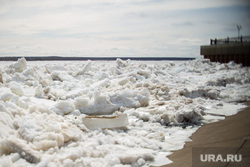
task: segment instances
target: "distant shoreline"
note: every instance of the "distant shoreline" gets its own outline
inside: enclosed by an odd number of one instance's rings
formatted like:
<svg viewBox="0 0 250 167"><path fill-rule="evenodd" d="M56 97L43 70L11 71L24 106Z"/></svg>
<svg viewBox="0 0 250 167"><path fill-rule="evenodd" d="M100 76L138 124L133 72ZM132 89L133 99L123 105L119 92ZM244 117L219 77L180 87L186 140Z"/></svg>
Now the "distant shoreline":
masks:
<svg viewBox="0 0 250 167"><path fill-rule="evenodd" d="M0 57L0 61L16 61L20 58L24 57L27 61L67 61L65 60L72 61L85 61L89 60L96 61L104 60L109 61L113 61L119 58L123 60L128 60L128 59L132 60L147 61L161 61L165 60L176 61L184 61L193 60L196 58L186 57L70 57L52 56L39 56L35 57L25 56L19 56L15 57Z"/></svg>

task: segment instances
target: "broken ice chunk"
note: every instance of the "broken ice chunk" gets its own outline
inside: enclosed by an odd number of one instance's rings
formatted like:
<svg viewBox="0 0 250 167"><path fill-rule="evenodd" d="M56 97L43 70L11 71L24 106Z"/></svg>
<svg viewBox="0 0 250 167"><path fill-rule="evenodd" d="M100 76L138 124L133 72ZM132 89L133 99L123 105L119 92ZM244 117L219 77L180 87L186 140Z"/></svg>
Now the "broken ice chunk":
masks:
<svg viewBox="0 0 250 167"><path fill-rule="evenodd" d="M98 129L113 129L126 128L127 124L128 126L128 121L127 114L118 114L118 115L100 116L86 116L83 120L84 125L89 129L93 130Z"/></svg>
<svg viewBox="0 0 250 167"><path fill-rule="evenodd" d="M29 162L32 163L38 163L40 160L40 156L39 152L36 151L31 149L28 145L23 143L22 141L14 139L10 139L3 141L1 144L2 153L5 154L15 153L19 153L21 156L23 158Z"/></svg>
<svg viewBox="0 0 250 167"><path fill-rule="evenodd" d="M12 68L17 72L23 72L27 67L27 63L25 58L20 58L22 59L18 59L18 61L10 65L9 67Z"/></svg>
<svg viewBox="0 0 250 167"><path fill-rule="evenodd" d="M91 61L88 60L84 67L83 68L83 69L78 70L72 74L75 78L77 75L83 75L91 69Z"/></svg>
<svg viewBox="0 0 250 167"><path fill-rule="evenodd" d="M11 91L17 95L21 95L19 96L24 95L23 89L21 85L18 83L14 81L9 83L9 88L10 86Z"/></svg>

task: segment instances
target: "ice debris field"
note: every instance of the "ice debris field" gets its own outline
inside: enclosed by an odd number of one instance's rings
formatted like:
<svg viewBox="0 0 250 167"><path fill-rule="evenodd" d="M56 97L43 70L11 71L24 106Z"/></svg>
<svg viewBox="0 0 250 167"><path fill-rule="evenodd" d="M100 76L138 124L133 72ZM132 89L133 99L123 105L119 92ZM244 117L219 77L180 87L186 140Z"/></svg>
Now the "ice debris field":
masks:
<svg viewBox="0 0 250 167"><path fill-rule="evenodd" d="M217 121L225 118L225 116L235 114L239 109L244 107L243 102L249 100L250 94L250 68L239 65L232 62L227 64L213 63L205 59L199 59L183 62L171 62L167 61L151 62L123 60L119 59L115 61L47 62L27 62L23 57L16 62L0 62L0 166L102 166L139 166L162 165L172 162L166 156L171 154L173 150L181 149L186 141L190 141L189 137L203 124Z"/></svg>

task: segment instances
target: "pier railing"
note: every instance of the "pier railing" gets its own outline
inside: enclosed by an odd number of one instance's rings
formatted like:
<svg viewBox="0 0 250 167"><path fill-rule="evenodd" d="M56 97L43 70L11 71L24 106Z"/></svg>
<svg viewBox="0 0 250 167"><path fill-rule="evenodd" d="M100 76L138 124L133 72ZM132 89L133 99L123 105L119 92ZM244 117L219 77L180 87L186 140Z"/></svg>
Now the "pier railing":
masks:
<svg viewBox="0 0 250 167"><path fill-rule="evenodd" d="M210 45L204 45L200 47L200 54L204 56L204 58L208 59L212 62L229 63L227 62L233 61L236 63L242 64L244 66L250 66L250 36L242 36L238 37L219 39L211 39Z"/></svg>
<svg viewBox="0 0 250 167"><path fill-rule="evenodd" d="M237 43L250 42L250 36L241 36L239 37L229 37L220 39L214 38L216 39L210 39L210 45L225 44Z"/></svg>

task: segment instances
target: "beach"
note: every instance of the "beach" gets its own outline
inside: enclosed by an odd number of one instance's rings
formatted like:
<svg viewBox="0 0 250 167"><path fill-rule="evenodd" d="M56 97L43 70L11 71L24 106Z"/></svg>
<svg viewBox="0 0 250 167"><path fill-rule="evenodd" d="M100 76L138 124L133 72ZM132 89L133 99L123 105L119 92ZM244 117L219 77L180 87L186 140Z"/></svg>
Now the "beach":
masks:
<svg viewBox="0 0 250 167"><path fill-rule="evenodd" d="M249 108L245 111L250 100L250 1L244 0L203 1L193 0L189 1L181 0L137 0L133 1L97 0L62 0L58 1L44 0L6 1L0 0L0 167L162 167L175 166L180 167L243 166L249 163L250 131Z"/></svg>
<svg viewBox="0 0 250 167"><path fill-rule="evenodd" d="M198 129L191 137L192 141L185 144L183 149L176 151L169 157L173 162L172 164L165 165L161 167L177 167L181 166L190 167L193 165L198 166L202 166L202 164L192 164L192 149L196 147L210 147L222 148L222 152L224 148L232 148L235 153L242 153L243 151L247 152L244 154L246 155L241 162L237 163L236 165L244 167L249 165L250 157L250 152L245 149L249 150L250 144L250 106L250 102L247 102L248 107L244 109L235 115L226 117L226 119L215 123L205 125ZM225 164L229 167L233 166L236 164L230 163L224 163L220 166L225 166ZM213 164L216 166L219 164L215 163Z"/></svg>

